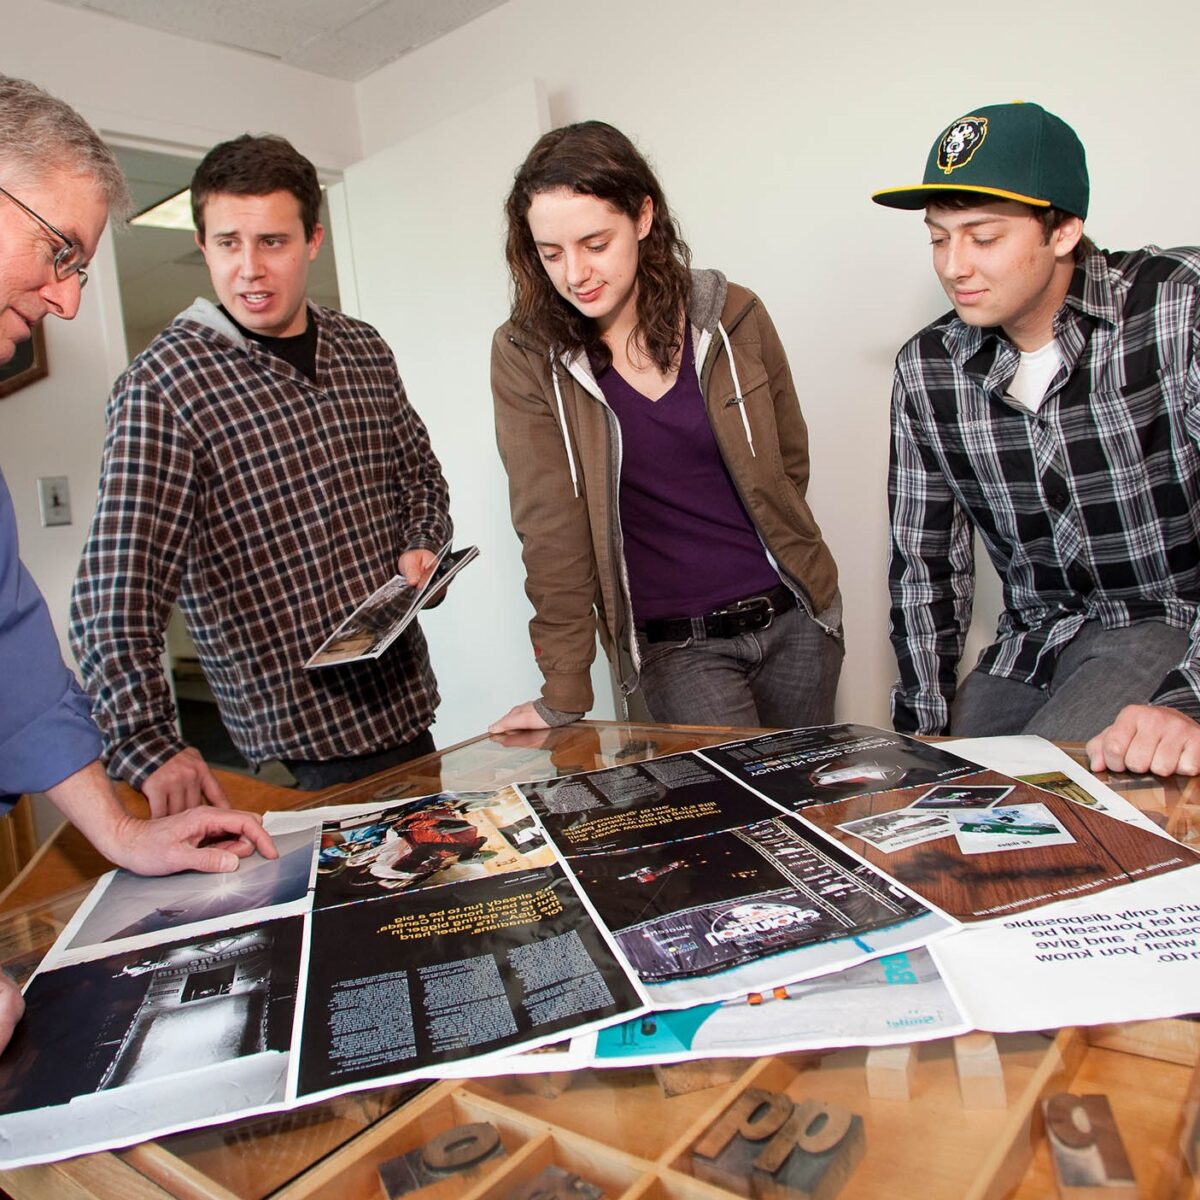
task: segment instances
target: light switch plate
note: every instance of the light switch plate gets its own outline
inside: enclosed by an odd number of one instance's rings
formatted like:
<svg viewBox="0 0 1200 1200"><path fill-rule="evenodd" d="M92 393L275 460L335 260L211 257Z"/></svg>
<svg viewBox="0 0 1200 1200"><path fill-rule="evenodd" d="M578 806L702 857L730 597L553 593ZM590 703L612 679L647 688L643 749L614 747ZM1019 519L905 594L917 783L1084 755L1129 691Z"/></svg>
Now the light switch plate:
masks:
<svg viewBox="0 0 1200 1200"><path fill-rule="evenodd" d="M37 481L41 518L43 527L72 524L68 476L39 477Z"/></svg>

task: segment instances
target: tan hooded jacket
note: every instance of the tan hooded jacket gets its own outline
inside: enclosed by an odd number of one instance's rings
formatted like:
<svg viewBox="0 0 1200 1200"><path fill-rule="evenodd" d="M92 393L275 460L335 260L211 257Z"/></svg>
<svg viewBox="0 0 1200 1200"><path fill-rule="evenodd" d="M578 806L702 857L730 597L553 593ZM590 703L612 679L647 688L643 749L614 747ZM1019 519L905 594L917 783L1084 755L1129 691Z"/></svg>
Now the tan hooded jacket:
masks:
<svg viewBox="0 0 1200 1200"><path fill-rule="evenodd" d="M626 695L636 689L639 665L623 550L617 497L622 453L620 428L582 354L552 370L550 349L508 321L494 335L491 371L498 445L508 476L513 524L522 543L527 593L536 612L529 626L538 664L544 676L543 702L561 712L587 712L593 701L589 670L594 654L596 627ZM836 567L805 498L809 473L807 433L783 347L764 306L752 292L727 282L718 271L694 272L690 306L696 370L720 453L745 507L782 580L795 591L805 609L833 632L841 632Z"/></svg>

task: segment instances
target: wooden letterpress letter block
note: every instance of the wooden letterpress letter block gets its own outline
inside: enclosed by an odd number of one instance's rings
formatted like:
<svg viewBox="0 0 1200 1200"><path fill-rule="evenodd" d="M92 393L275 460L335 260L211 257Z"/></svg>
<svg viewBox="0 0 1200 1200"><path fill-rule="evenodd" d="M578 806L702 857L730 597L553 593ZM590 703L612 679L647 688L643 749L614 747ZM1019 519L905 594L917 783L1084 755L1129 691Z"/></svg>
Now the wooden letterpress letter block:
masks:
<svg viewBox="0 0 1200 1200"><path fill-rule="evenodd" d="M445 1173L460 1172L476 1165L495 1154L500 1147L499 1133L494 1126L486 1122L476 1122L454 1128L436 1136L423 1148L423 1161L432 1171Z"/></svg>
<svg viewBox="0 0 1200 1200"><path fill-rule="evenodd" d="M910 1100L916 1061L916 1049L911 1045L871 1047L866 1053L866 1076L868 1093L873 1099Z"/></svg>
<svg viewBox="0 0 1200 1200"><path fill-rule="evenodd" d="M1189 1088L1182 1107L1179 1127L1180 1131L1179 1148L1181 1156L1192 1177L1193 1188L1200 1196L1200 1061L1193 1069Z"/></svg>
<svg viewBox="0 0 1200 1200"><path fill-rule="evenodd" d="M968 1109L1003 1108L1007 1106L1003 1072L994 1037L990 1034L977 1032L954 1038L954 1049L962 1107Z"/></svg>
<svg viewBox="0 0 1200 1200"><path fill-rule="evenodd" d="M520 1184L509 1193L508 1200L603 1200L604 1193L601 1188L556 1165L547 1166L538 1176Z"/></svg>
<svg viewBox="0 0 1200 1200"><path fill-rule="evenodd" d="M735 1101L692 1147L692 1166L695 1176L743 1196L751 1197L750 1178L752 1165L766 1142L776 1134L792 1115L793 1104L786 1096L756 1088L748 1088Z"/></svg>
<svg viewBox="0 0 1200 1200"><path fill-rule="evenodd" d="M1137 1200L1138 1192L1136 1181L1106 1095L1092 1094L1079 1096L1064 1092L1051 1097L1043 1103L1047 1135L1060 1196L1065 1200Z"/></svg>
<svg viewBox="0 0 1200 1200"><path fill-rule="evenodd" d="M862 1119L839 1105L808 1099L794 1106L793 1113L758 1156L751 1174L752 1195L757 1200L833 1200L865 1154L865 1134Z"/></svg>
<svg viewBox="0 0 1200 1200"><path fill-rule="evenodd" d="M478 1122L452 1128L436 1136L426 1145L379 1164L378 1172L384 1200L398 1200L407 1195L418 1192L442 1180L457 1175L469 1179L484 1161L505 1156L505 1152L497 1130L488 1122Z"/></svg>
<svg viewBox="0 0 1200 1200"><path fill-rule="evenodd" d="M652 1068L664 1096L668 1097L731 1084L746 1070L746 1059L709 1059L671 1064L656 1064Z"/></svg>

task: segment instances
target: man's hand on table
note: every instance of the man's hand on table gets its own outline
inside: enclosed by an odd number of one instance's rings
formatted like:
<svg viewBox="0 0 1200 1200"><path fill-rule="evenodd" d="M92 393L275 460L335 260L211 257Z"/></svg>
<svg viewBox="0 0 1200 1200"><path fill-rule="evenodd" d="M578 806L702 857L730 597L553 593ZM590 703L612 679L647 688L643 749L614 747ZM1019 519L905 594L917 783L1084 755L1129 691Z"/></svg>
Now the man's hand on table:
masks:
<svg viewBox="0 0 1200 1200"><path fill-rule="evenodd" d="M1128 705L1122 709L1113 723L1089 740L1085 748L1091 770L1123 771L1161 776L1181 775L1192 776L1200 774L1200 724L1177 709L1156 705Z"/></svg>
<svg viewBox="0 0 1200 1200"><path fill-rule="evenodd" d="M161 875L187 870L214 872L235 870L240 860L257 851L267 858L278 858L278 851L256 815L229 809L222 795L226 807L192 807L181 812L148 820L129 815L117 798L101 763L98 759L47 790L48 797L108 860L138 874Z"/></svg>
<svg viewBox="0 0 1200 1200"><path fill-rule="evenodd" d="M216 778L196 749L189 747L179 752L148 776L141 789L149 803L152 817L160 817L185 811L207 803L221 809L230 809L230 803Z"/></svg>
<svg viewBox="0 0 1200 1200"><path fill-rule="evenodd" d="M110 839L98 844L98 849L115 864L141 875L166 875L180 871L225 872L235 870L241 860L257 852L267 859L277 859L278 851L258 816L251 813L205 806L150 820L126 816L115 824Z"/></svg>

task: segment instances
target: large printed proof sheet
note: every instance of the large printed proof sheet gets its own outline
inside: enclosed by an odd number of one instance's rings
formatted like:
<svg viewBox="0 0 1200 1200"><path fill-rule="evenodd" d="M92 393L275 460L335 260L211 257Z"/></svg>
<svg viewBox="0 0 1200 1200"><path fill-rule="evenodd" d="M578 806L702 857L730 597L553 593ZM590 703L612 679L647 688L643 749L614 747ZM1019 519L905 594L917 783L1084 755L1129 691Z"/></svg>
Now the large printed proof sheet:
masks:
<svg viewBox="0 0 1200 1200"><path fill-rule="evenodd" d="M732 1038L746 1054L814 1045L906 1041L983 1024L954 974L950 948L1011 922L1041 922L1069 899L1102 909L1135 887L1155 886L1163 896L1195 895L1196 855L1129 816L1112 795L1106 808L1076 782L1054 793L931 746L862 726L840 725L763 736L727 746L488 792L444 793L411 801L268 815L281 857L244 863L235 875L140 879L118 871L100 881L26 988L27 1014L0 1063L0 1165L18 1166L116 1146L164 1133L404 1080L507 1072L539 1056L526 1053L570 1037L594 1062L655 1061L717 1053ZM772 1005L769 1035L758 1017Z"/></svg>

